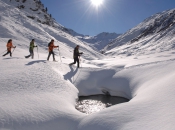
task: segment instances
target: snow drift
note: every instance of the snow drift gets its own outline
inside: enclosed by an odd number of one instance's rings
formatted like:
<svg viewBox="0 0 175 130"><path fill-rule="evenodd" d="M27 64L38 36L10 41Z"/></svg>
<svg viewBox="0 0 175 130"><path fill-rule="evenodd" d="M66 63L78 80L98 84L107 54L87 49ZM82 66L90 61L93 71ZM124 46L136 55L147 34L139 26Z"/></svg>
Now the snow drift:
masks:
<svg viewBox="0 0 175 130"><path fill-rule="evenodd" d="M113 57L109 56L104 57L77 39L66 33L61 28L55 27L38 22L26 16L27 13L31 14L28 9L20 10L16 7L15 1L11 1L0 0L0 8L1 12L0 19L0 29L4 31L0 33L0 52L4 52L7 40L13 38L13 44L17 46L12 57L0 57L0 129L3 130L117 130L133 130L137 129L145 130L149 129L174 130L174 124L175 116L174 112L175 88L175 82L173 79L175 75L175 50L166 48L169 51L163 51L151 53L147 53L147 49L142 50L142 55L136 55L128 56L122 55ZM88 116L75 110L75 105L78 95L85 95L102 94L102 89L107 89L113 96L120 96L131 99L129 102L114 106L94 114ZM59 62L52 62L46 61L47 53L47 43L53 38L58 41L56 43L60 46L61 57L56 49L55 51L57 56L56 58ZM71 67L66 64L72 62L72 49L78 44L81 46L80 51L84 51L85 55L81 60L81 68L77 70L76 65ZM35 49L35 59L25 59L24 56L28 54L28 46L31 39L36 38L36 43L39 47L39 54ZM146 41L152 45L154 41ZM121 45L117 50L122 51ZM24 6L30 8L28 3ZM130 48L130 51L135 50ZM149 50L151 47L147 46ZM62 62L59 61L60 57ZM9 9L11 10L9 14Z"/></svg>

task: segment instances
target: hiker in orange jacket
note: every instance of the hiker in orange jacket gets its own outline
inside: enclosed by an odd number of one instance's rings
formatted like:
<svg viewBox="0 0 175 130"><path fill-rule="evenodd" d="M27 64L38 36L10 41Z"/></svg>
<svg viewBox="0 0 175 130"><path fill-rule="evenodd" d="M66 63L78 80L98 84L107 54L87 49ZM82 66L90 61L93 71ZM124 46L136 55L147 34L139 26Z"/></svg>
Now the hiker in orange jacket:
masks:
<svg viewBox="0 0 175 130"><path fill-rule="evenodd" d="M53 51L53 49L58 47L60 46L55 46L54 44L54 40L52 39L50 43L48 45L48 50L49 52L47 60L49 60L51 53L53 56L53 61L55 61L55 55Z"/></svg>
<svg viewBox="0 0 175 130"><path fill-rule="evenodd" d="M12 39L10 39L7 44L6 47L7 45L7 53L2 56L5 56L10 53L11 58L12 56L11 48L16 48L16 46L13 46L12 41Z"/></svg>

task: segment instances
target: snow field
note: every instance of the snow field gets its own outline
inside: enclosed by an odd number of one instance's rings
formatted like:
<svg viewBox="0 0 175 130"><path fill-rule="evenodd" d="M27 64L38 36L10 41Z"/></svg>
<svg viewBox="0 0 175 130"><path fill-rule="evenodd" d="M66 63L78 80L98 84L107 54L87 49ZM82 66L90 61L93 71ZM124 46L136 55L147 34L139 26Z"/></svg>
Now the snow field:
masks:
<svg viewBox="0 0 175 130"><path fill-rule="evenodd" d="M80 129L90 130L89 129L95 130L108 129L112 130L121 129L134 129L132 130L139 129L145 130L148 129L159 129L164 130L168 129L173 130L174 128L173 124L175 115L174 114L174 96L175 88L173 87L175 83L173 79L175 75L175 71L173 69L175 62L173 61L167 61L162 63L154 63L146 65L135 66L128 68L122 70L117 72L112 76L111 76L110 80L103 81L105 78L96 82L98 86L102 86L108 89L112 95L121 96L119 92L123 92L123 96L126 97L126 93L131 94L127 98L130 96L131 100L127 103L124 103L119 105L113 106L105 110L87 117L80 123L79 128ZM87 87L89 86L86 81L81 79L77 85L80 89L80 93L82 91L79 85L85 84L85 88L82 90L89 92L94 93L94 89ZM95 93L99 93L100 87L95 87ZM88 79L90 79L89 84L94 84L93 80L89 76ZM86 72L86 76L87 75L91 72Z"/></svg>
<svg viewBox="0 0 175 130"><path fill-rule="evenodd" d="M51 68L56 68L54 64L57 64L59 67L58 63L48 62L44 60L33 60L15 57L13 58L1 58L1 72L0 81L1 85L0 98L1 102L0 109L0 116L1 122L0 124L1 128L16 129L20 130L29 129L47 129L54 124L56 124L55 129L58 127L62 129L70 129L74 126L73 120L77 120L79 118L83 115L74 108L77 97L78 90L70 83L63 79L62 75L59 74ZM67 126L64 122L68 122L73 125ZM58 121L60 124L54 123ZM69 121L69 118L74 119ZM66 65L62 65L63 68Z"/></svg>
<svg viewBox="0 0 175 130"><path fill-rule="evenodd" d="M173 130L174 128L173 124L174 116L173 111L174 93L175 89L173 87L175 83L173 79L175 75L174 67L175 61L174 51L138 56L130 56L126 57L122 56L110 57L106 57L106 59L94 60L90 60L82 59L82 64L83 68L77 69L75 64L70 68L67 64L73 61L71 58L66 57L62 59L62 63L60 63L58 55L57 58L58 62L52 62L52 57L50 57L50 61L46 61L47 53L40 53L40 59L38 60L36 49L35 52L35 59L26 59L22 56L28 53L28 49L16 48L12 58L8 56L0 58L1 62L1 73L0 80L1 86L0 97L0 116L1 128L3 129L16 130L46 130L50 129L55 130L59 129L66 130L73 130L90 129L94 130L133 129L166 129ZM107 89L113 96L120 96L131 99L129 102L114 106L100 112L87 116L79 112L75 108L75 102L78 95L87 95L102 94L102 89ZM1 51L5 47L1 47Z"/></svg>
<svg viewBox="0 0 175 130"><path fill-rule="evenodd" d="M175 115L173 113L174 103L174 94L175 90L173 86L175 83L173 79L175 75L174 67L175 63L174 61L175 57L173 51L148 55L138 56L107 58L102 60L89 60L83 59L82 68L76 70L76 65L71 67L66 64L72 62L72 59L68 58L62 58L63 63L57 62L46 61L47 53L40 53L40 58L38 61L36 50L35 51L35 59L24 59L22 55L28 53L28 50L20 49L16 49L11 59L7 56L1 58L1 75L0 79L1 87L0 117L1 127L3 129L16 130L46 130L50 129L55 130L59 129L66 130L93 130L134 129L166 129L173 130L174 128L173 123ZM126 98L131 99L129 102L114 106L100 112L87 116L75 110L75 103L78 94L81 95L85 95L102 94L101 89L106 88L112 95L125 97ZM49 60L53 60L51 56Z"/></svg>
<svg viewBox="0 0 175 130"><path fill-rule="evenodd" d="M137 43L133 44L137 46L124 45L111 51L111 55L105 57L90 48L77 39L59 29L40 24L26 17L26 14L31 13L29 10L22 10L16 9L13 5L8 5L5 0L0 0L0 30L0 52L5 51L7 41L11 38L17 47L14 52L12 58L8 56L0 58L0 130L158 130L174 130L174 124L175 116L174 112L175 88L175 82L174 80L175 72L174 68L175 64L175 54L174 50L166 48L167 51L162 50L153 52L147 51L152 49L153 41L143 47L146 47L138 53ZM88 116L75 110L75 103L78 95L85 95L102 94L101 89L107 89L112 95L125 97L131 100L127 103L113 106L100 112ZM85 52L81 59L83 67L78 70L74 64L71 68L66 64L73 62L72 55L73 49L76 45L80 45L80 51ZM49 41L54 38L55 40L55 45L59 45L60 52L55 48L57 62L52 62L52 55L49 62L46 60L48 54L47 47ZM34 38L39 48L39 60L37 50L35 47L35 59L25 59L24 56L29 54L28 47L30 42ZM119 42L124 44L129 38L122 35L118 37L124 39ZM124 53L116 56L117 51ZM130 31L131 36L136 35L132 31ZM134 27L135 32L139 33L138 29ZM60 56L61 54L62 63L60 63Z"/></svg>

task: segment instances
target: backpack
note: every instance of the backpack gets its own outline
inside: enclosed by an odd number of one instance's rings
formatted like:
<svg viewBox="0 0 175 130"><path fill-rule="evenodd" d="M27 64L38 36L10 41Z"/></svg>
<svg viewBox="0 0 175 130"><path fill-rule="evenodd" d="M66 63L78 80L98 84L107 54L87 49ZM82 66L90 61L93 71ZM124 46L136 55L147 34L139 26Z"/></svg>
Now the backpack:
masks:
<svg viewBox="0 0 175 130"><path fill-rule="evenodd" d="M49 44L48 42L48 47L50 47L51 41Z"/></svg>

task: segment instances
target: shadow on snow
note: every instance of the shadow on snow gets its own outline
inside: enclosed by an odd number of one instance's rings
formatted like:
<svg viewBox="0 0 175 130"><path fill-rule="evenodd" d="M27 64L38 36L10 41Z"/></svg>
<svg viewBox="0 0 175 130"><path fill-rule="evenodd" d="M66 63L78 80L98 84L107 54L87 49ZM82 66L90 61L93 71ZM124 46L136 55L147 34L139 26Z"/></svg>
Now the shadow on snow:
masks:
<svg viewBox="0 0 175 130"><path fill-rule="evenodd" d="M28 65L26 66L32 65L36 63L40 63L41 62L46 63L46 60L38 60L36 61L32 61L25 65Z"/></svg>
<svg viewBox="0 0 175 130"><path fill-rule="evenodd" d="M77 68L74 70L71 65L70 68L71 69L70 72L66 73L68 74L63 75L65 80L69 80L72 84L74 81L74 77L77 72L78 72L78 68ZM73 81L72 79L73 77Z"/></svg>

